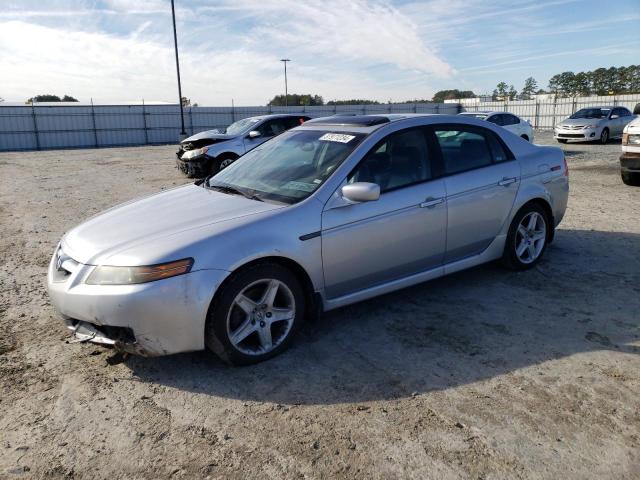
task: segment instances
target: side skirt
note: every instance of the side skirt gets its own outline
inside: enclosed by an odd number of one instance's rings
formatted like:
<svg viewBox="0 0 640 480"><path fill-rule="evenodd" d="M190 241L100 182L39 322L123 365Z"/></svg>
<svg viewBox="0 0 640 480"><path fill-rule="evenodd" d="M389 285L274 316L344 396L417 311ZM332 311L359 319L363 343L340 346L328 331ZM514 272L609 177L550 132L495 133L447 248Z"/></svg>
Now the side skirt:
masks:
<svg viewBox="0 0 640 480"><path fill-rule="evenodd" d="M324 311L342 307L411 286L469 268L498 259L502 256L506 239L506 233L496 237L486 249L482 253L422 272L406 277L371 287L349 294L331 299L323 298Z"/></svg>

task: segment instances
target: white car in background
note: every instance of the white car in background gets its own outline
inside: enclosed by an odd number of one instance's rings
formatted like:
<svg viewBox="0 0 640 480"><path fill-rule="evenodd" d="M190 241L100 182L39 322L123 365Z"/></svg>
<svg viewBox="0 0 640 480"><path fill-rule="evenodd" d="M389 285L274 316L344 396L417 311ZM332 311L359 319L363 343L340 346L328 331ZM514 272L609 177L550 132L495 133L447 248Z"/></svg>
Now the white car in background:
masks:
<svg viewBox="0 0 640 480"><path fill-rule="evenodd" d="M554 128L554 138L561 143L566 143L570 140L572 141L585 142L597 141L602 144L606 144L611 138L620 138L626 125L632 121L634 117L632 113L625 107L608 106L583 108L579 110L558 124Z"/></svg>
<svg viewBox="0 0 640 480"><path fill-rule="evenodd" d="M622 139L622 153L620 157L621 175L623 183L633 186L640 186L640 116L636 116L635 119L624 128ZM640 110L640 105L639 103L633 113Z"/></svg>
<svg viewBox="0 0 640 480"><path fill-rule="evenodd" d="M459 115L472 117L487 121L496 125L500 126L513 133L532 143L534 139L534 134L533 129L529 122L521 119L517 116L508 112L488 111L476 111L474 112L463 112Z"/></svg>

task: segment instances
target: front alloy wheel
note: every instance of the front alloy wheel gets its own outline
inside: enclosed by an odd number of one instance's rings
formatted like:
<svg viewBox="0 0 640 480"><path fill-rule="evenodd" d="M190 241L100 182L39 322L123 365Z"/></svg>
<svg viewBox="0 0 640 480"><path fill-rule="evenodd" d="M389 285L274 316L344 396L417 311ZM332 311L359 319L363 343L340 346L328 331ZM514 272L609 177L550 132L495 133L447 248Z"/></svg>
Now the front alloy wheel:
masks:
<svg viewBox="0 0 640 480"><path fill-rule="evenodd" d="M249 285L236 296L227 316L227 334L233 346L239 351L247 355L259 355L271 352L286 338L293 324L295 313L295 300L291 291L283 282L270 278L256 281Z"/></svg>
<svg viewBox="0 0 640 480"><path fill-rule="evenodd" d="M260 362L276 355L287 348L302 321L305 309L305 298L304 293L295 275L280 264L265 263L249 267L234 274L216 296L209 313L206 326L205 339L207 346L229 364L242 365Z"/></svg>
<svg viewBox="0 0 640 480"><path fill-rule="evenodd" d="M607 128L604 128L602 132L600 138L600 143L604 145L605 144L608 142L609 136L609 132Z"/></svg>

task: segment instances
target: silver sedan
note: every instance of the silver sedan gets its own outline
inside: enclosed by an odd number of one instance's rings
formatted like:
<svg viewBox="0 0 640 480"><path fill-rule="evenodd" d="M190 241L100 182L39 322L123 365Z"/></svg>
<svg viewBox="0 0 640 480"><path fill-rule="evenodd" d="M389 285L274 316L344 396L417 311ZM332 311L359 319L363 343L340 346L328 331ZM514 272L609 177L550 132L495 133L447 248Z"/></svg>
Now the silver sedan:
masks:
<svg viewBox="0 0 640 480"><path fill-rule="evenodd" d="M566 210L568 191L568 171L561 149L536 146L501 128L474 118L438 115L387 115L383 116L340 116L311 120L255 148L220 173L201 181L123 204L94 217L65 234L55 251L48 271L48 287L53 304L79 340L112 345L121 350L151 356L208 348L231 364L248 364L266 359L285 350L306 317L498 259L510 269L523 270L533 267L541 258Z"/></svg>

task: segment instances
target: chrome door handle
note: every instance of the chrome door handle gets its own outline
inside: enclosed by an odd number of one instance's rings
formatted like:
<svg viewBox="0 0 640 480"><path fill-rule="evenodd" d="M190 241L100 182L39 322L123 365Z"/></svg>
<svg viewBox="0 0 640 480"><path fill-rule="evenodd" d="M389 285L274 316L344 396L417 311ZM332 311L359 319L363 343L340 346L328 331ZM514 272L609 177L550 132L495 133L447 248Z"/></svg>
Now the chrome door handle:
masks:
<svg viewBox="0 0 640 480"><path fill-rule="evenodd" d="M513 177L511 178L504 177L501 181L498 182L498 185L503 186L507 186L511 184L516 182L516 178Z"/></svg>
<svg viewBox="0 0 640 480"><path fill-rule="evenodd" d="M436 199L430 197L420 204L421 209L422 208L432 208L439 204L443 203L444 202L444 198L440 198Z"/></svg>

